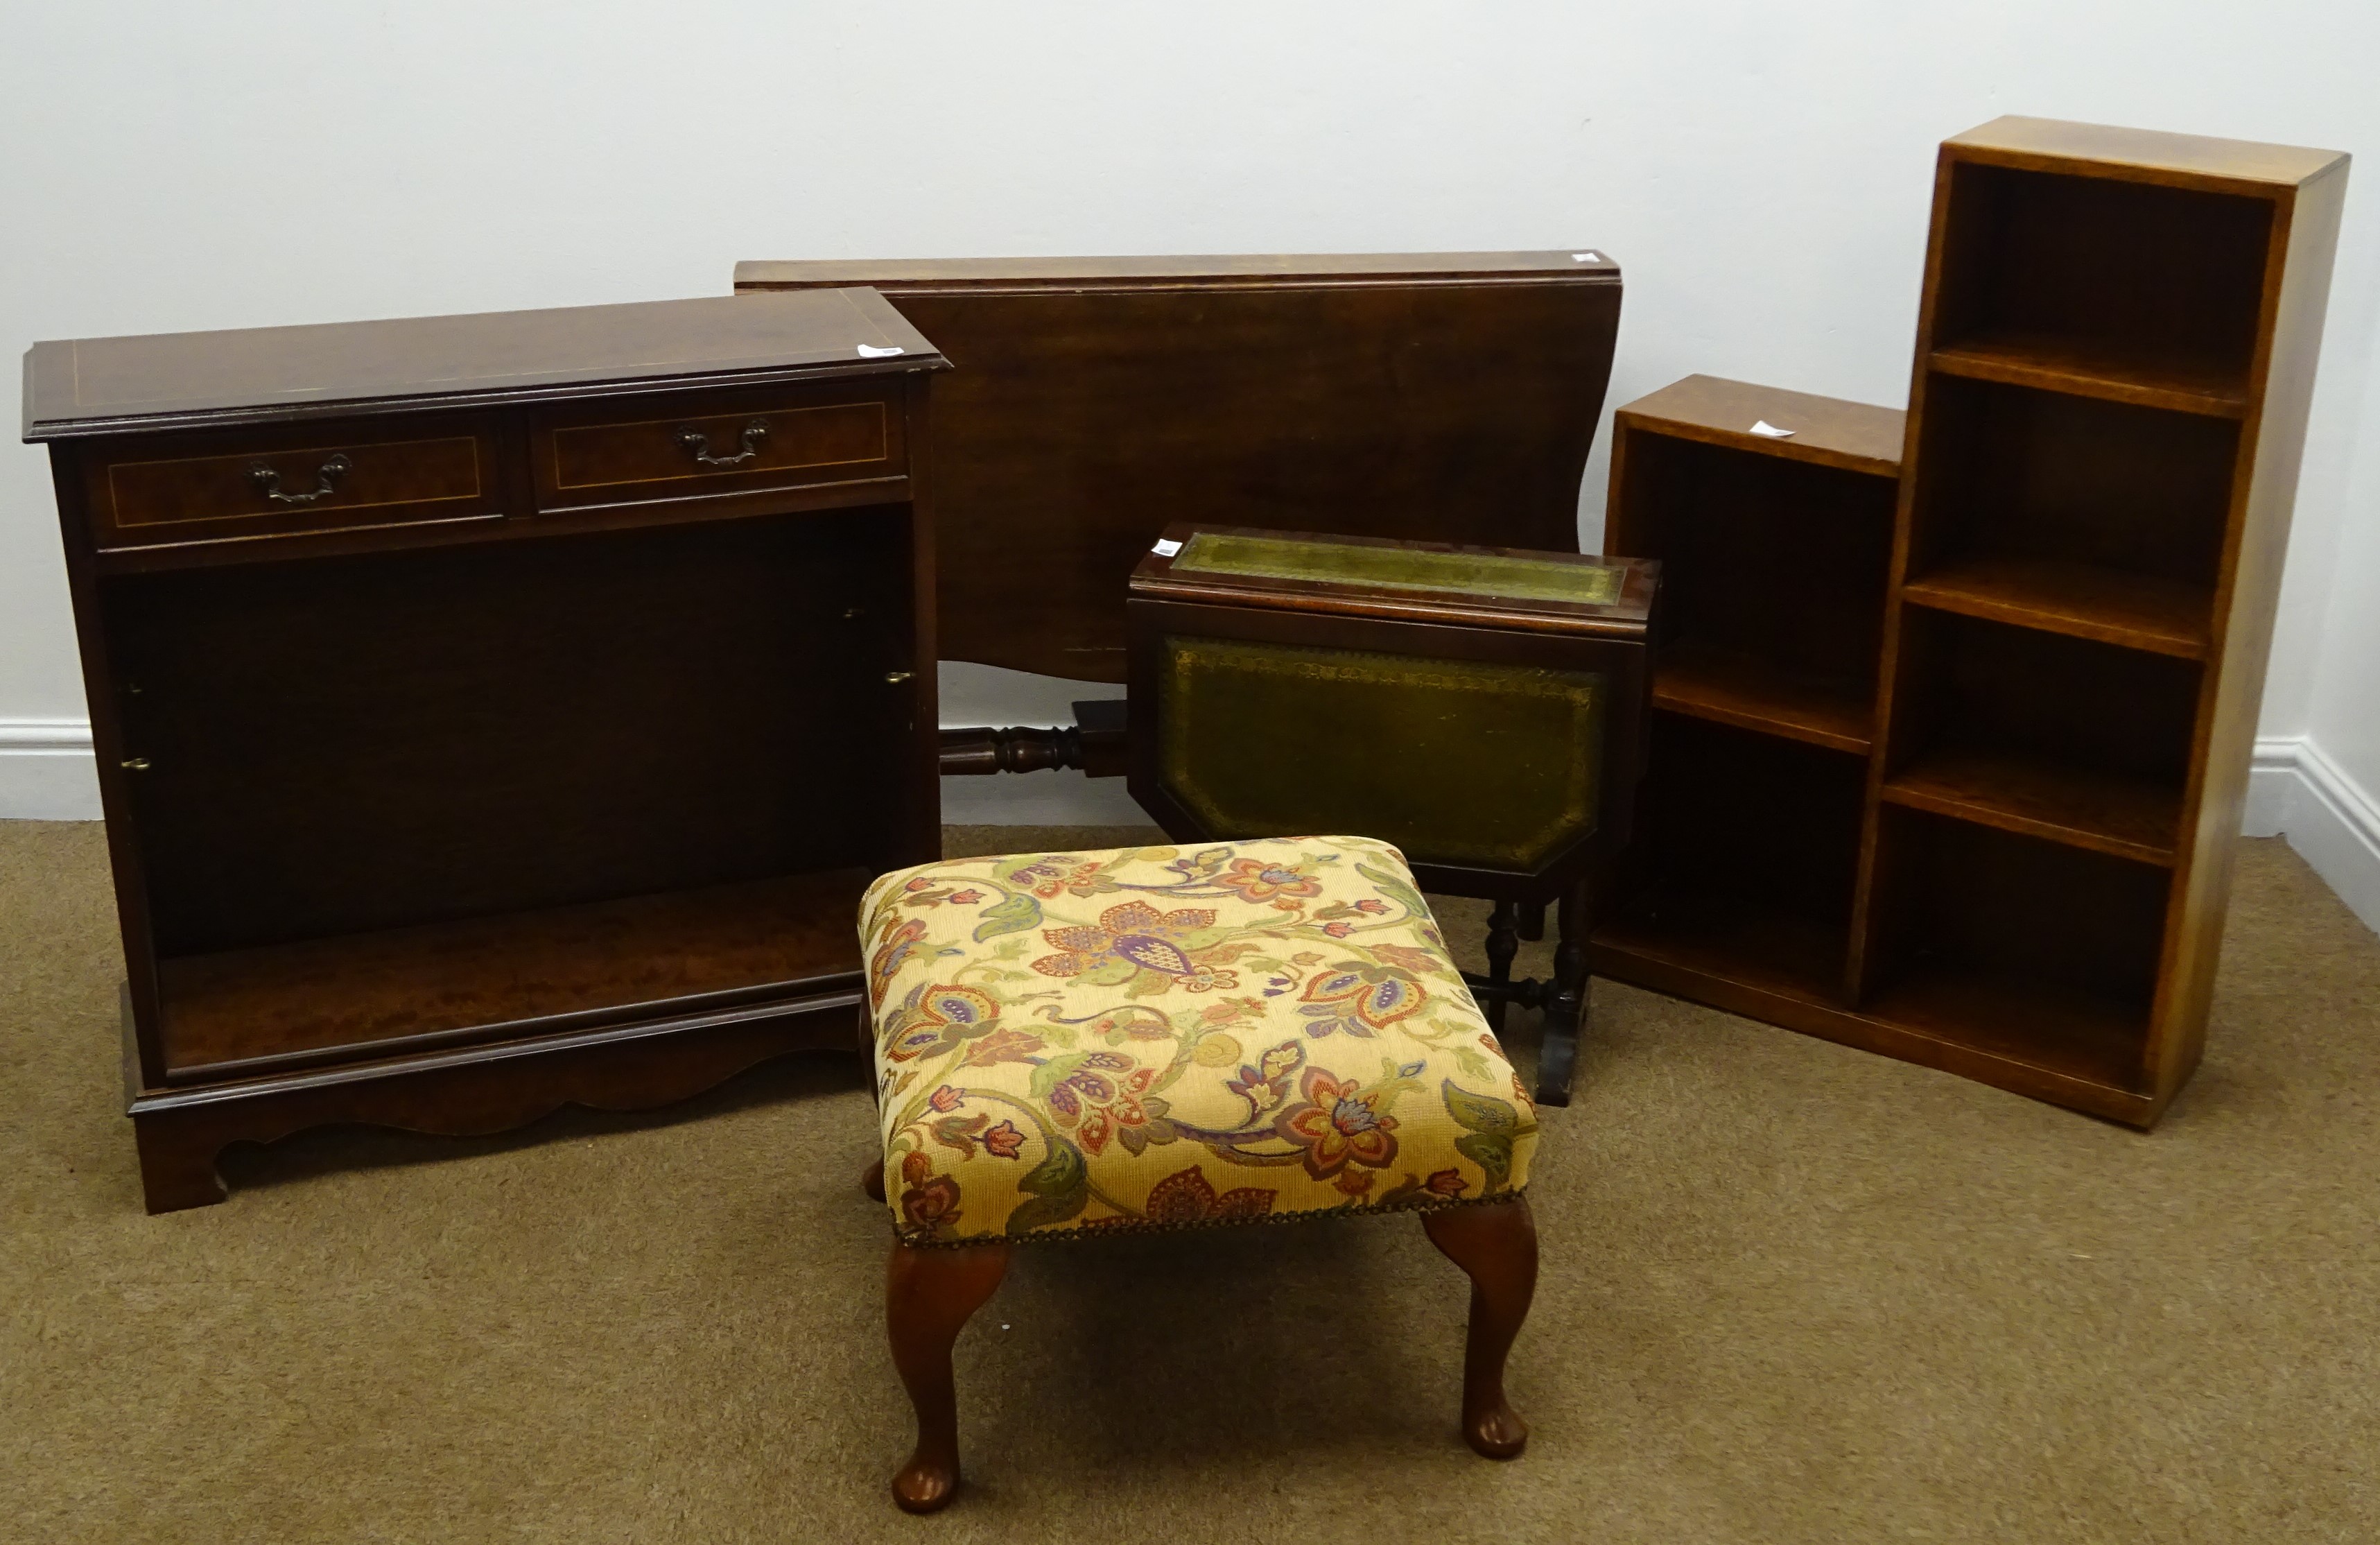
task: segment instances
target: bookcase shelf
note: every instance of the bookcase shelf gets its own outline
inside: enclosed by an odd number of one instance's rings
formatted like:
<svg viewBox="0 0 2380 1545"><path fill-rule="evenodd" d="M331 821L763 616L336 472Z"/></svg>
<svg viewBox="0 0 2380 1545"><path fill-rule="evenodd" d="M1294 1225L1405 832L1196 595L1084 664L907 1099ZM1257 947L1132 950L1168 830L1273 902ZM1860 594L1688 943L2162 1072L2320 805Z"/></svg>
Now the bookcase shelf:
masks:
<svg viewBox="0 0 2380 1545"><path fill-rule="evenodd" d="M1689 640L1666 650L1655 672L1653 700L1658 709L1864 755L1872 745L1873 683L1812 676L1781 670L1755 653L1728 651Z"/></svg>
<svg viewBox="0 0 2380 1545"><path fill-rule="evenodd" d="M802 999L856 985L861 965L851 922L871 872L855 868L311 940L160 961L163 1037L168 1082L218 1079L515 1036ZM318 1005L334 985L345 1007L326 1017Z"/></svg>
<svg viewBox="0 0 2380 1545"><path fill-rule="evenodd" d="M1668 712L1862 755L1870 746L1901 420L1894 411L1706 377L1693 377L1619 410L1607 547L1664 559L1662 636L1655 660L1654 704ZM1754 435L1759 422L1791 432L1784 437Z"/></svg>
<svg viewBox="0 0 2380 1545"><path fill-rule="evenodd" d="M1952 143L1940 166L1925 352L1939 370L2149 406L2235 418L2247 412L2275 212L2274 201L2211 183L2141 177L2114 164L2017 164Z"/></svg>
<svg viewBox="0 0 2380 1545"><path fill-rule="evenodd" d="M1933 369L1940 373L2155 408L2228 419L2242 418L2248 399L2244 384L2235 371L2189 361L2116 358L2105 351L2037 335L2029 337L1968 338L1954 347L1937 349L1928 358Z"/></svg>
<svg viewBox="0 0 2380 1545"><path fill-rule="evenodd" d="M1736 975L1767 991L1818 1004L1842 1001L1867 759L1767 733L1658 712L1652 725L1648 776L1631 860L1645 875L1597 939L1690 972Z"/></svg>
<svg viewBox="0 0 2380 1545"><path fill-rule="evenodd" d="M1911 970L1872 994L1866 1011L1876 1019L1939 1040L2067 1086L2100 1089L2122 1101L2116 1110L2096 1113L2117 1115L2147 1102L2138 1070L2146 1014L2136 1007L2088 993L2049 986L2021 973L1932 967Z"/></svg>
<svg viewBox="0 0 2380 1545"><path fill-rule="evenodd" d="M2180 792L2146 779L2070 766L2020 754L1961 748L1937 750L1908 765L1884 784L1880 797L1893 804L2150 863L2171 864L2180 804Z"/></svg>
<svg viewBox="0 0 2380 1545"><path fill-rule="evenodd" d="M2169 877L2163 869L1922 812L1886 809L1878 825L1873 889L1883 907L1870 940L1872 985L1864 996L1866 1011L2022 1064L2138 1093L2145 1089L2141 1056L2155 994Z"/></svg>
<svg viewBox="0 0 2380 1545"><path fill-rule="evenodd" d="M2058 558L1962 554L1933 565L1901 589L1902 600L1911 604L2192 660L2205 658L2214 597L2209 588L2189 581Z"/></svg>
<svg viewBox="0 0 2380 1545"><path fill-rule="evenodd" d="M2346 158L2332 153L2008 117L1942 146L1909 415L1695 377L1619 411L1607 549L1662 558L1671 633L1658 655L1647 807L1624 888L1589 946L1596 971L2131 1124L2154 1125L2200 1059L2239 817L2343 189ZM1718 456L1826 468L1833 481L1786 499L1787 473L1755 474ZM1826 533L1824 581L1774 543L1778 529ZM1889 526L1888 562L1852 536ZM1797 433L1782 440L1749 435L1755 419ZM1881 485L1897 500L1880 521L1869 493Z"/></svg>

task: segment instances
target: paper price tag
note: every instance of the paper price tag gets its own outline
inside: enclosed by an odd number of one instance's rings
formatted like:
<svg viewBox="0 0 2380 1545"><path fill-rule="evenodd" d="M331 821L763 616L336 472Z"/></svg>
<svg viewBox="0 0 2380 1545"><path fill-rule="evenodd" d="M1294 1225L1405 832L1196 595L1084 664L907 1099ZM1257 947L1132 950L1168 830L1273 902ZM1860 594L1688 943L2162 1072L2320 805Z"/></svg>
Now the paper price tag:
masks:
<svg viewBox="0 0 2380 1545"><path fill-rule="evenodd" d="M1170 558L1178 554L1184 545L1181 541L1170 540L1160 540L1154 543L1151 551L1157 555Z"/></svg>
<svg viewBox="0 0 2380 1545"><path fill-rule="evenodd" d="M1779 428L1762 420L1756 420L1748 432L1764 437L1781 439L1792 437L1796 432Z"/></svg>
<svg viewBox="0 0 2380 1545"><path fill-rule="evenodd" d="M905 350L900 347L877 347L862 344L856 347L858 355L863 358L871 359L888 358L903 354Z"/></svg>

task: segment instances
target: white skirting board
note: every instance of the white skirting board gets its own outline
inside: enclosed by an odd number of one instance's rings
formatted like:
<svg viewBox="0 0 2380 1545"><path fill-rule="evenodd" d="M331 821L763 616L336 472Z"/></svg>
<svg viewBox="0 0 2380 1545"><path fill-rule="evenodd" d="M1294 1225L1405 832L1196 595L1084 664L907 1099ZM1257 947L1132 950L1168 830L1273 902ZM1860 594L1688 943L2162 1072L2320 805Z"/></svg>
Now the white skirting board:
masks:
<svg viewBox="0 0 2380 1545"><path fill-rule="evenodd" d="M95 821L102 815L91 727L87 720L0 719L0 819L55 821Z"/></svg>
<svg viewBox="0 0 2380 1545"><path fill-rule="evenodd" d="M2283 835L2365 923L2380 931L2380 803L2331 762L2313 741L2300 737L2260 740L2256 746L2243 830L2250 836ZM101 814L90 727L84 720L0 720L0 819L70 821L97 820ZM1091 780L1073 772L943 779L944 821L953 823L1005 825L1138 825L1148 821L1119 778Z"/></svg>
<svg viewBox="0 0 2380 1545"><path fill-rule="evenodd" d="M2242 831L2249 836L2282 835L2366 925L2380 931L2380 803L2335 765L2312 740L2297 737L2257 741Z"/></svg>
<svg viewBox="0 0 2380 1545"><path fill-rule="evenodd" d="M1146 826L1152 822L1126 790L1123 777L1091 779L1077 771L1047 771L1028 773L945 777L941 780L943 821L948 824L1059 826Z"/></svg>

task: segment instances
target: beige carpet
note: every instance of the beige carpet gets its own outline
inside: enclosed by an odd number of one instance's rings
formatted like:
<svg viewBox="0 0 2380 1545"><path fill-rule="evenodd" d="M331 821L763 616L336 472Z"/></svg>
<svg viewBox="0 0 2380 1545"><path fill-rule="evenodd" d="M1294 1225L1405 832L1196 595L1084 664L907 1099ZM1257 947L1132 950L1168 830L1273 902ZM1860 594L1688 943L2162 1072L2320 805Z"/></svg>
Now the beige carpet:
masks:
<svg viewBox="0 0 2380 1545"><path fill-rule="evenodd" d="M854 1069L820 1060L763 1068L698 1101L641 1117L570 1113L500 1140L459 1141L336 1129L233 1154L229 1204L151 1220L140 1210L130 1133L116 1109L115 948L98 828L0 824L0 1539L15 1541L1165 1541L2373 1540L2380 1529L2380 944L2277 842L2249 844L2206 1064L2158 1132L2146 1137L1915 1068L1605 983L1572 1108L1549 1114L1534 1190L1547 1271L1511 1382L1536 1438L1517 1464L1475 1460L1452 1433L1464 1284L1404 1220L1193 1235L1030 1251L960 1347L972 1490L933 1521L897 1515L883 1490L908 1432L878 1319L886 1223L851 1184L872 1127ZM1095 833L954 829L964 850L1086 844ZM1450 902L1447 919L1469 935L1481 908Z"/></svg>

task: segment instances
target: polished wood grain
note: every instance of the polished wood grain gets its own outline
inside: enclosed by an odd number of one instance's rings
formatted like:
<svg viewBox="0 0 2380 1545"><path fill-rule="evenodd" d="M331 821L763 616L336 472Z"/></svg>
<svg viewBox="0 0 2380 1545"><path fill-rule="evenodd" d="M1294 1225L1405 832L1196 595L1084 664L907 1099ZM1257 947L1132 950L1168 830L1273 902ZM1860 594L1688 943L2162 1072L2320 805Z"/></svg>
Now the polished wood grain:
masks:
<svg viewBox="0 0 2380 1545"><path fill-rule="evenodd" d="M855 1047L857 954L850 919L866 877L939 852L930 492L909 456L925 436L927 379L943 361L875 296L825 292L770 299L38 347L36 431L51 446L128 961L128 1096L152 1209L220 1200L214 1152L325 1121L382 1122L426 1131L487 1132L575 1101L622 1109L685 1096L783 1051ZM759 411L779 431L767 458L704 468L680 432L743 428ZM349 466L264 518L239 513L226 478L301 495L330 454ZM61 358L87 371L66 406L41 382Z"/></svg>
<svg viewBox="0 0 2380 1545"><path fill-rule="evenodd" d="M221 1150L235 1141L271 1142L310 1126L350 1122L442 1136L479 1136L517 1128L570 1105L610 1111L645 1110L689 1099L766 1061L799 1052L828 1052L847 1063L863 1044L862 991L853 989L781 1004L755 1004L309 1069L188 1089L135 1090L128 1100L148 1212L156 1213L222 1202L226 1193L215 1165Z"/></svg>
<svg viewBox="0 0 2380 1545"><path fill-rule="evenodd" d="M2211 588L2191 581L2057 559L1985 555L1962 555L1934 564L1901 590L1907 603L2193 660L2204 658L2214 602Z"/></svg>
<svg viewBox="0 0 2380 1545"><path fill-rule="evenodd" d="M2234 493L2216 590L2216 625L2210 641L2183 816L2183 834L2147 1059L2158 1101L2170 1101L2202 1057L2274 627L2348 180L2347 156L2300 152L2293 160L2322 159L2297 187L2281 191L2261 296L2259 361L2262 388L2243 450L2246 487Z"/></svg>
<svg viewBox="0 0 2380 1545"><path fill-rule="evenodd" d="M2346 159L2339 152L2021 116L2007 116L1956 135L1944 142L1945 151L1962 160L2102 177L2125 177L2181 187L2228 189L2268 197L2343 170Z"/></svg>
<svg viewBox="0 0 2380 1545"><path fill-rule="evenodd" d="M1606 546L1663 561L1666 615L1655 656L1652 735L1643 811L1618 895L1604 908L1588 954L1596 970L1663 990L1721 979L1800 1005L1840 1003L1858 848L1861 791L1873 738L1875 684L1904 420L1898 410L1697 375L1623 407L1617 414ZM1751 434L1753 422L1795 431L1791 439Z"/></svg>
<svg viewBox="0 0 2380 1545"><path fill-rule="evenodd" d="M2154 781L2007 751L1952 747L1931 752L1904 765L1883 784L1882 797L1889 802L2150 863L2172 863L2181 805L2179 788Z"/></svg>
<svg viewBox="0 0 2380 1545"><path fill-rule="evenodd" d="M1695 375L1618 409L1605 545L1614 553L1658 557L1664 564L1665 619L1656 661L1655 703L1664 710L1863 754L1871 741L1876 665L1903 417L1895 410ZM1752 434L1755 421L1795 432L1790 440Z"/></svg>
<svg viewBox="0 0 2380 1545"><path fill-rule="evenodd" d="M1730 651L1687 638L1663 651L1655 668L1653 700L1656 708L1864 755L1871 748L1873 704L1852 683L1781 669L1770 660L1749 651Z"/></svg>
<svg viewBox="0 0 2380 1545"><path fill-rule="evenodd" d="M860 964L852 921L871 872L850 869L167 959L161 963L164 1044L169 1082L183 1083L633 1017L690 1013L764 999L789 999L856 983Z"/></svg>
<svg viewBox="0 0 2380 1545"><path fill-rule="evenodd" d="M1616 432L1623 435L1638 430L1749 452L1769 459L1804 462L1889 479L1898 479L1906 416L1899 409L1703 375L1692 375L1615 410ZM1787 438L1752 433L1752 426L1759 421L1791 432Z"/></svg>
<svg viewBox="0 0 2380 1545"><path fill-rule="evenodd" d="M846 286L814 295L709 298L493 313L36 343L27 355L23 435L32 441L346 416L367 401L379 412L545 402L698 383L788 381L947 368L947 361L908 321L869 290ZM861 347L897 354L861 355Z"/></svg>
<svg viewBox="0 0 2380 1545"><path fill-rule="evenodd" d="M1578 489L1609 371L1621 298L1620 274L1606 253L1582 249L1560 252L739 263L740 295L863 284L878 287L960 367L937 393L936 474L945 505L939 590L943 656L1081 680L1122 682L1126 673L1123 594L1137 559L1168 525L1198 522L1576 552Z"/></svg>
<svg viewBox="0 0 2380 1545"><path fill-rule="evenodd" d="M1778 979L1760 967L1758 955L1697 939L1679 941L1617 923L1599 930L1592 952L1596 973L1706 1004L1733 1014L1955 1075L2138 1127L2155 1124L2155 1101L2121 1082L2137 1049L2137 1022L2085 997L2010 990L2006 979L1935 975L1892 985L1860 1008L1845 1007L1838 992L1815 991L1796 978Z"/></svg>
<svg viewBox="0 0 2380 1545"><path fill-rule="evenodd" d="M835 387L640 397L597 413L582 407L545 411L532 433L531 459L541 509L667 499L751 494L819 483L901 477L907 471L898 386L863 391L844 383Z"/></svg>
<svg viewBox="0 0 2380 1545"><path fill-rule="evenodd" d="M885 1300L889 1337L895 1367L912 1403L917 1430L912 1454L892 1480L895 1503L906 1513L939 1511L955 1497L961 1482L956 1402L951 1354L958 1335L973 1314L991 1296L1005 1275L1013 1251L1004 1241L952 1248L915 1247L895 1242L888 1266Z"/></svg>
<svg viewBox="0 0 2380 1545"><path fill-rule="evenodd" d="M1516 1458L1527 1445L1528 1427L1507 1399L1503 1380L1508 1356L1532 1304L1538 1266L1537 1235L1525 1197L1501 1203L1441 1209L1422 1214L1422 1226L1431 1242L1471 1278L1472 1287L1466 1338L1461 1421L1465 1442L1484 1458Z"/></svg>
<svg viewBox="0 0 2380 1545"><path fill-rule="evenodd" d="M1866 637L1871 710L1853 720L1791 695L1808 678L1779 668L1803 629L1833 629L1849 596L1779 586L1766 626L1779 641L1760 681L1742 642L1720 649L1683 626L1657 662L1652 763L1630 891L1608 909L1591 947L1597 971L2143 1127L2155 1124L2200 1057L2345 178L2346 157L2329 153L2012 117L1943 145L1902 454L1864 463L1897 481L1889 562L1869 580L1880 624ZM1714 483L1683 442L1777 460L1814 458L1792 441L1756 444L1736 425L1792 410L1760 389L1696 379L1617 414L1610 547L1663 556L1674 621L1691 624L1699 578L1778 509L1749 482ZM1699 550L1679 531L1729 531Z"/></svg>
<svg viewBox="0 0 2380 1545"><path fill-rule="evenodd" d="M2224 419L2240 419L2246 412L2246 393L2235 369L2182 359L2149 359L2072 344L2051 335L2003 334L1987 337L1968 337L1955 347L1936 349L1929 357L1930 368L1941 374L2064 393L2072 395Z"/></svg>
<svg viewBox="0 0 2380 1545"><path fill-rule="evenodd" d="M1939 162L1879 701L1883 709L1848 984L1864 1010L1994 1053L2003 1085L2149 1126L2180 1089L2200 1054L2311 383L2348 160L2340 154L2006 119L1945 143Z"/></svg>
<svg viewBox="0 0 2380 1545"><path fill-rule="evenodd" d="M330 443L298 449L111 463L99 471L105 484L103 541L140 541L158 540L156 528L227 527L261 520L334 526L419 519L443 519L501 512L491 493L492 447L468 435L370 444Z"/></svg>

